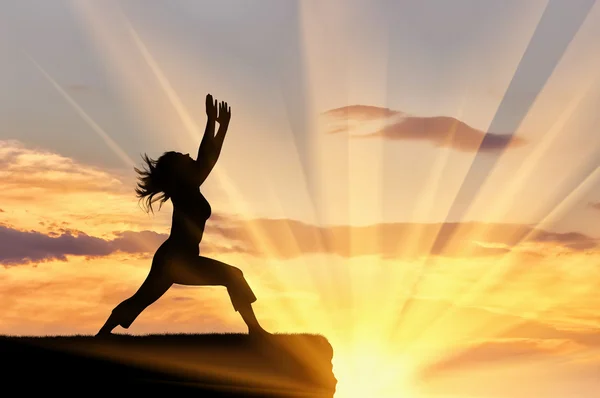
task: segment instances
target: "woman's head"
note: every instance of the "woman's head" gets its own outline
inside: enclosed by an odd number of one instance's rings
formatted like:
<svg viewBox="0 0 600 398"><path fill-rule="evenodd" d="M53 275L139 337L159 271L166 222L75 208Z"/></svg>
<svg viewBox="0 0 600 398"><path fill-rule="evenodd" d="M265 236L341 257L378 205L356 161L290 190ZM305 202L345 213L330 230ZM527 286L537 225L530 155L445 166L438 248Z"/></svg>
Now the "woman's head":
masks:
<svg viewBox="0 0 600 398"><path fill-rule="evenodd" d="M145 164L143 169L133 168L139 174L138 183L135 189L138 198L143 201L147 212L153 211L152 204L159 200L159 210L164 202L171 197L182 177L187 174L186 166L194 160L188 155L172 151L165 153L155 160L150 158L145 154L142 157Z"/></svg>

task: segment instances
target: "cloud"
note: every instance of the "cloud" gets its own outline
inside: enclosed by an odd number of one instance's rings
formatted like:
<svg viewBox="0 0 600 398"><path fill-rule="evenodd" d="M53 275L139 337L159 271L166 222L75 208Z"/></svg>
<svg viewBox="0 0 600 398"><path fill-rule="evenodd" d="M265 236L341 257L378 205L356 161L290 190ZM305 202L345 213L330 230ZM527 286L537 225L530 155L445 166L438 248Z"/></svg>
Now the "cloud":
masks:
<svg viewBox="0 0 600 398"><path fill-rule="evenodd" d="M568 339L511 338L513 339L493 339L474 344L452 356L438 362L429 368L426 373L428 377L437 376L443 373L455 371L463 371L470 368L478 368L485 365L498 365L502 362L522 362L545 358L553 358L580 352L587 348Z"/></svg>
<svg viewBox="0 0 600 398"><path fill-rule="evenodd" d="M576 232L571 232L561 233L545 231L537 231L533 240L537 242L548 242L557 243L565 247L575 250L586 250L596 248L598 243L596 239L591 238L584 234Z"/></svg>
<svg viewBox="0 0 600 398"><path fill-rule="evenodd" d="M392 140L428 141L437 147L446 147L465 152L499 152L507 148L519 147L527 144L525 140L510 133L486 133L482 130L476 129L455 118L446 116L424 117L412 116L385 108L361 105L354 105L326 111L324 115L338 121L369 121L378 119L386 123L384 127L376 126L368 133L352 134L351 138L381 138ZM353 128L334 124L328 128L328 133L339 133Z"/></svg>
<svg viewBox="0 0 600 398"><path fill-rule="evenodd" d="M88 165L70 158L38 148L31 148L18 141L0 141L0 180L2 184L0 191L0 202L2 206L2 223L17 230L34 230L52 237L66 228L82 230L90 236L103 237L112 234L116 231L137 231L152 230L160 232L168 232L171 220L170 201L163 207L163 211L148 216L140 207L134 191L136 175L133 170L106 170ZM215 213L211 217L210 226L218 225L221 219L229 218Z"/></svg>
<svg viewBox="0 0 600 398"><path fill-rule="evenodd" d="M600 336L594 329L582 330L561 329L548 323L533 319L527 319L514 315L489 311L481 308L463 307L456 311L453 320L472 319L475 325L485 325L495 336L486 337L483 330L475 328L472 334L463 336L464 342L454 347L452 352L425 366L420 372L419 377L425 379L431 379L453 372L477 369L486 366L497 366L504 362L515 363L536 360L549 360L559 358L570 358L575 359L577 355L596 349L600 349Z"/></svg>
<svg viewBox="0 0 600 398"><path fill-rule="evenodd" d="M164 235L150 236L147 231L168 232L170 221L170 211L160 212L155 218L144 214L138 207L130 185L123 182L122 176L83 164L62 156L38 149L31 149L16 141L0 141L0 175L4 184L0 196L0 201L3 205L3 233L20 242L18 246L7 247L3 262L41 261L47 258L62 258L79 253L90 256L120 250L148 254L151 250L140 246L144 241L149 248L155 248ZM496 256L513 252L546 255L548 248L565 251L584 251L596 248L597 240L579 233L557 233L535 230L528 225L467 223L437 224L386 223L363 226L319 226L288 219L265 219L243 220L226 215L214 214L207 225L206 238L201 247L203 253L235 253L284 259L297 258L307 254L330 254L345 257L377 255L383 258L416 257L432 254L455 257L467 256L471 257ZM330 111L334 115L350 111L354 117L366 118L385 117L400 113L384 108L353 106ZM441 232L444 251L430 253L432 243ZM38 248L34 241L42 243L43 250ZM213 242L228 242L227 246ZM77 229L86 233L74 233Z"/></svg>
<svg viewBox="0 0 600 398"><path fill-rule="evenodd" d="M447 147L465 152L494 152L501 151L506 148L523 146L526 142L518 137L507 134L500 134L488 133L486 137L485 132L471 127L465 123L451 117L406 117L395 123L391 124L372 134L354 136L358 138L372 138L379 137L394 140L414 140L429 141L438 147Z"/></svg>
<svg viewBox="0 0 600 398"><path fill-rule="evenodd" d="M241 219L215 213L208 222L201 248L202 253L207 255L233 253L249 255L259 258L291 259L313 254L329 254L346 258L360 256L377 255L384 259L405 258L416 258L432 254L447 257L462 258L492 257L511 253L544 256L552 250L566 253L588 251L597 247L597 240L581 233L571 232L561 233L535 229L530 226L518 224L462 223L389 223L360 226L337 225L320 226L289 219ZM147 230L135 231L129 230L99 234L92 234L67 222L37 221L44 230L22 230L6 224L0 230L0 264L12 264L53 259L65 260L67 255L104 256L115 252L140 253L153 253L169 234ZM437 238L445 242L443 251L438 252L432 251L432 243Z"/></svg>
<svg viewBox="0 0 600 398"><path fill-rule="evenodd" d="M380 107L364 105L352 105L333 109L324 112L324 115L336 118L351 120L371 120L391 117L394 116L401 115L402 112Z"/></svg>
<svg viewBox="0 0 600 398"><path fill-rule="evenodd" d="M600 210L600 202L591 202L587 204L589 205L588 206L594 209L599 210Z"/></svg>
<svg viewBox="0 0 600 398"><path fill-rule="evenodd" d="M0 201L3 211L2 222L21 230L39 230L43 233L51 232L49 226L66 223L91 235L98 236L111 233L115 230L142 230L162 227L167 230L170 220L169 213L159 213L154 217L150 217L139 208L134 190L136 176L134 170L104 170L40 148L29 147L16 140L0 141L0 180L2 184L0 191Z"/></svg>
<svg viewBox="0 0 600 398"><path fill-rule="evenodd" d="M246 220L224 219L213 231L227 240L236 242L248 254L285 259L297 257L307 254L324 253L346 257L368 255L378 255L384 258L396 258L404 256L417 257L429 254L433 243L439 233L445 234L438 238L446 242L443 252L434 252L430 254L453 257L460 257L466 255L470 257L495 256L517 251L527 254L544 254L548 245L564 251L580 251L592 249L597 246L597 240L580 233L562 233L539 230L527 225L517 224L467 223L448 223L444 229L440 223L421 224L417 223L388 223L363 226L317 226L290 219L260 219Z"/></svg>
<svg viewBox="0 0 600 398"><path fill-rule="evenodd" d="M51 236L35 231L21 231L4 226L0 226L0 264L11 265L22 263L56 260L66 261L69 255L89 256L93 257L100 256L105 256L115 252L139 253L151 251L156 248L160 241L164 241L166 236L149 231L135 232L125 232L118 234L115 239L108 240L88 235L80 231L66 230L58 236Z"/></svg>
<svg viewBox="0 0 600 398"><path fill-rule="evenodd" d="M63 194L77 192L104 192L108 190L114 192L123 192L126 187L122 183L118 177L98 168L82 164L70 158L40 149L27 148L21 142L14 141L0 141L0 176L2 176L2 196L8 196L18 190L23 192L19 192L22 199L25 195L31 195L32 200L38 199L40 195L50 193Z"/></svg>
<svg viewBox="0 0 600 398"><path fill-rule="evenodd" d="M23 231L0 225L0 264L5 266L49 261L54 260L67 261L67 256L101 257L120 252L134 254L153 254L164 241L168 238L167 234L159 233L152 231L125 231L115 232L113 239L105 239L89 235L81 231L64 228L59 228L57 232L46 234L36 231ZM219 245L213 240L201 245L203 254L209 254L236 253L241 251L241 247Z"/></svg>
<svg viewBox="0 0 600 398"><path fill-rule="evenodd" d="M478 366L485 362L497 363L500 361L520 361L526 358L530 359L540 356L553 356L559 354L567 354L581 350L583 347L567 339L511 338L513 339L496 339L482 342L473 346L462 354L456 356L450 361L445 362L445 366L459 368L463 368L469 366Z"/></svg>

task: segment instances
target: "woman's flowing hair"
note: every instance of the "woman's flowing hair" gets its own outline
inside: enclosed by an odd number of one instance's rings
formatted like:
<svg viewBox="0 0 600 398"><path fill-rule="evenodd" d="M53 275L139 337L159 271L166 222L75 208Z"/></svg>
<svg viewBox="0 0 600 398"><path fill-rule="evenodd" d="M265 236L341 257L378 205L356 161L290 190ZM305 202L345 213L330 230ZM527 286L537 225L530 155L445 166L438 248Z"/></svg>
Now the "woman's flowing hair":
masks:
<svg viewBox="0 0 600 398"><path fill-rule="evenodd" d="M139 199L139 202L143 203L145 211L155 213L152 204L159 201L159 211L164 202L168 200L171 196L169 187L172 183L171 172L173 161L173 156L176 152L166 152L156 160L149 158L147 154L142 155L145 164L141 170L134 166L134 170L139 174L137 185L135 189L136 195Z"/></svg>

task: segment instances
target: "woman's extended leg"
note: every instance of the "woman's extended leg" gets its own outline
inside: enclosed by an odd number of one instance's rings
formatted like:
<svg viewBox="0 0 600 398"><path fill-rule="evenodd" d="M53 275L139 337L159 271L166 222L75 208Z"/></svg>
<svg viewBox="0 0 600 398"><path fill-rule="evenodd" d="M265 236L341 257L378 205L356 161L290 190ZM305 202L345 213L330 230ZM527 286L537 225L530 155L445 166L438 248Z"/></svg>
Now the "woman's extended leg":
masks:
<svg viewBox="0 0 600 398"><path fill-rule="evenodd" d="M109 335L114 328L119 325L127 329L142 311L161 297L169 288L173 283L166 278L161 277L151 271L142 285L134 295L120 303L112 312L108 319L96 336Z"/></svg>
<svg viewBox="0 0 600 398"><path fill-rule="evenodd" d="M267 333L262 327L257 320L253 310L251 304L256 301L256 297L245 279L241 270L225 263L207 257L199 256L192 259L179 261L171 267L170 277L174 284L202 286L225 286L229 294L233 306L236 311L240 313L251 334L260 333Z"/></svg>

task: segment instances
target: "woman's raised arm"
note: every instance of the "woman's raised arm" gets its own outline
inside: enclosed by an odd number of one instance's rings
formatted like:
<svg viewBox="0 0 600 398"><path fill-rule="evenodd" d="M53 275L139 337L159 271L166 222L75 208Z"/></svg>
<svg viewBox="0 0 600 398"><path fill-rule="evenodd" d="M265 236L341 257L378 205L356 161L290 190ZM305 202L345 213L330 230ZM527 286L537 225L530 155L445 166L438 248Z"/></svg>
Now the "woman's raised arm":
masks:
<svg viewBox="0 0 600 398"><path fill-rule="evenodd" d="M204 134L200 144L196 161L198 165L198 172L195 178L197 186L201 185L208 176L214 167L219 157L228 127L231 116L231 111L226 102L221 102L219 105L217 100L213 100L212 94L206 95L206 104L207 122ZM218 120L219 124L219 129L215 137L215 125Z"/></svg>
<svg viewBox="0 0 600 398"><path fill-rule="evenodd" d="M231 118L231 110L227 103L228 102L221 102L219 106L219 110L217 120L219 123L219 129L215 137L215 143L217 154L217 158L220 153L228 128L229 123Z"/></svg>
<svg viewBox="0 0 600 398"><path fill-rule="evenodd" d="M215 130L215 126L217 118L217 100L215 100L213 104L213 98L211 94L207 94L206 99L206 106L207 122L202 140L199 147L198 154L196 161L198 162L202 162L206 160L205 158L207 154L213 151L213 143Z"/></svg>

